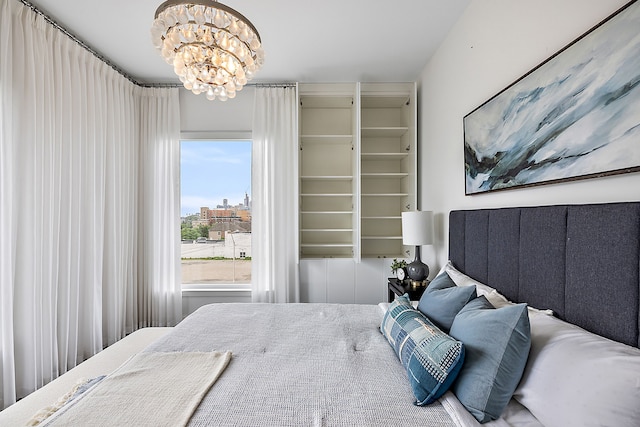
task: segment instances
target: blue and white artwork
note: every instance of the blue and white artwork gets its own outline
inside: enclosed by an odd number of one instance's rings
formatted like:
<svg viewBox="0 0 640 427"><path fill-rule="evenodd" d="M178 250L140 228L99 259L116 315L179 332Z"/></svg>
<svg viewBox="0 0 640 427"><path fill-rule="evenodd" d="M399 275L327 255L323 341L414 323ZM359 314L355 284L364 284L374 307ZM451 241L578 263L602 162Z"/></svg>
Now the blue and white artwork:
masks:
<svg viewBox="0 0 640 427"><path fill-rule="evenodd" d="M478 108L464 117L464 147L466 182L466 195L514 187L613 174L640 171L640 2L634 1L593 30L565 48Z"/></svg>

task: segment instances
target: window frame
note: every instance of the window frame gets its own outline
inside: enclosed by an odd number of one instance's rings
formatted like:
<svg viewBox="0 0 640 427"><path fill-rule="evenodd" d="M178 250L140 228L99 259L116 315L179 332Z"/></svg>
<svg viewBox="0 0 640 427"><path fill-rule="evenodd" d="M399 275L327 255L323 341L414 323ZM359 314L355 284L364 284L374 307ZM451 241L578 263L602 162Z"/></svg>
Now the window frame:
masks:
<svg viewBox="0 0 640 427"><path fill-rule="evenodd" d="M203 283L184 283L181 276L181 288L183 297L203 296L217 294L240 294L251 293L252 283L236 283L232 282L228 283L220 282L203 284ZM252 131L192 131L190 132L181 132L179 141L181 146L182 142L191 141L247 141L253 144ZM181 175L181 161L178 176L178 187L180 191L179 203L181 203L182 190ZM180 214L177 221L180 222L181 216L181 206L179 208Z"/></svg>

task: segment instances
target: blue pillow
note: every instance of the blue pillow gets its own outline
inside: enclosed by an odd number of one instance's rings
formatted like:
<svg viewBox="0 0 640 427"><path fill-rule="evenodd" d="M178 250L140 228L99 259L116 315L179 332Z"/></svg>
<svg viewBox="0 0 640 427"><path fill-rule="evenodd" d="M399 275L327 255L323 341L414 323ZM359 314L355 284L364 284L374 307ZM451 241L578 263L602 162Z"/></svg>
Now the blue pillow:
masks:
<svg viewBox="0 0 640 427"><path fill-rule="evenodd" d="M421 312L443 331L449 332L454 319L460 310L471 300L477 297L475 286L457 286L446 272L443 272L433 279L424 292L420 300L417 308Z"/></svg>
<svg viewBox="0 0 640 427"><path fill-rule="evenodd" d="M380 327L381 331L393 348L407 371L409 380L416 400L415 404L419 406L427 405L435 401L447 391L455 379L464 361L464 345L444 333L435 326L422 314L412 307L408 294L396 298L385 314Z"/></svg>
<svg viewBox="0 0 640 427"><path fill-rule="evenodd" d="M495 309L485 297L481 296L467 304L454 319L450 335L463 342L466 350L466 361L451 389L457 398L476 419L482 423L499 418L512 396L522 376L526 364L531 343L530 325L526 304L514 304Z"/></svg>

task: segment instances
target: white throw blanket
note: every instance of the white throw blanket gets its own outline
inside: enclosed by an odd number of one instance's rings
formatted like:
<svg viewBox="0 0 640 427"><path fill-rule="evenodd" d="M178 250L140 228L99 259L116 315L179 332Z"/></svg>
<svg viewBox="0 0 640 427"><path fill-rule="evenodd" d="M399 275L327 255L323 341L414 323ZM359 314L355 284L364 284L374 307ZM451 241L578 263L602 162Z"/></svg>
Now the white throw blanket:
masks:
<svg viewBox="0 0 640 427"><path fill-rule="evenodd" d="M231 358L231 352L170 352L146 353L142 352L136 355L70 405L62 409L44 425L51 426L185 426L204 396L227 366Z"/></svg>

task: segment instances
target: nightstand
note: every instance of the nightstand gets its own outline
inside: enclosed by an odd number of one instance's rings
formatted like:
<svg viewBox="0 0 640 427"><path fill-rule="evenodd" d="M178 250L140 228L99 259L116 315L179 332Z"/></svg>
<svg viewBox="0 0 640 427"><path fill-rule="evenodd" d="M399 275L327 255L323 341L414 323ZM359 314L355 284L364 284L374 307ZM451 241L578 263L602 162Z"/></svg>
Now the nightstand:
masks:
<svg viewBox="0 0 640 427"><path fill-rule="evenodd" d="M396 295L400 296L406 293L408 294L411 300L419 300L430 282L429 280L422 281L420 285L414 286L411 280L406 280L402 281L396 278L388 278L388 298L389 302L393 301Z"/></svg>

